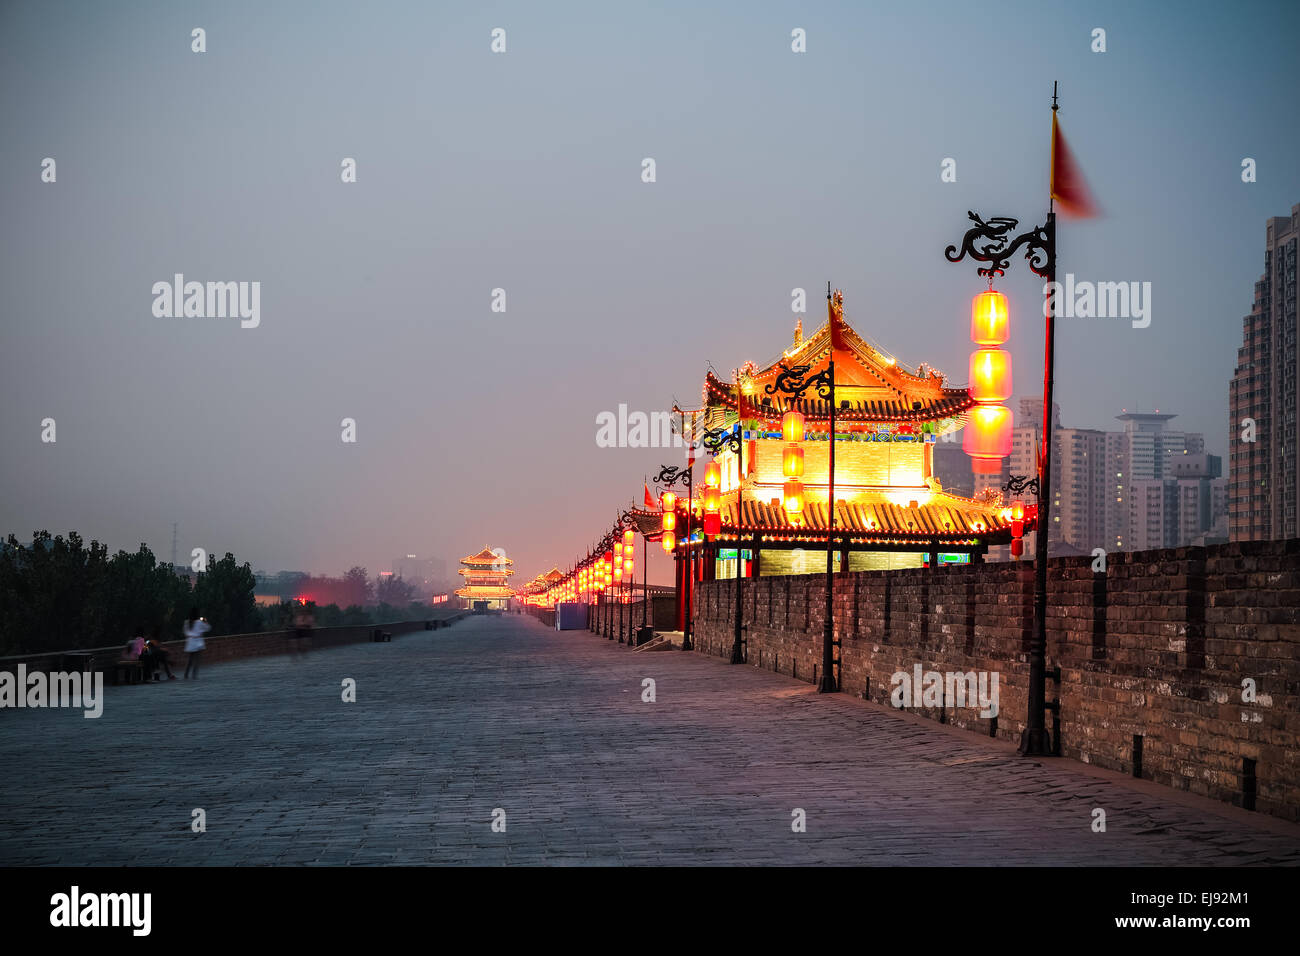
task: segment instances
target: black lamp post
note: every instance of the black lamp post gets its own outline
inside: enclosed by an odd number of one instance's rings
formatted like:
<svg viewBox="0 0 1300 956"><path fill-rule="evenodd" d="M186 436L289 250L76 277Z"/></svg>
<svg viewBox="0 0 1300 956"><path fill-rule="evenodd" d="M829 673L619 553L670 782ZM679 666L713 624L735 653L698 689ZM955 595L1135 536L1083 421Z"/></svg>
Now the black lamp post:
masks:
<svg viewBox="0 0 1300 956"><path fill-rule="evenodd" d="M967 214L975 225L964 234L961 247L947 246L944 258L955 263L968 256L975 261L989 264L977 269L977 274L991 282L995 276L1004 274L1015 254L1023 248L1031 272L1047 281L1047 301L1045 310L1045 341L1042 443L1038 457L1038 473L1035 484L1039 505L1036 528L1034 623L1030 644L1030 664L1027 725L1018 748L1022 755L1047 756L1055 753L1045 723L1047 565L1049 520L1041 504L1051 501L1052 406L1054 379L1054 340L1056 259L1055 248L1055 213L1049 210L1045 224L1013 237L1019 220L1001 217L985 220L972 211Z"/></svg>
<svg viewBox="0 0 1300 956"><path fill-rule="evenodd" d="M693 650L691 636L692 629L691 608L691 596L693 588L693 578L692 555L690 541L690 522L693 504L692 496L693 492L693 472L694 456L692 451L687 467L675 466L662 466L655 480L656 484L666 485L670 488L676 484L681 484L688 489L688 505L686 517L686 534L685 538L687 566L685 585L685 597L683 643L683 650Z"/></svg>
<svg viewBox="0 0 1300 956"><path fill-rule="evenodd" d="M730 664L744 664L743 620L743 562L741 554L741 538L737 532L736 550L737 556L735 591L735 616L733 642ZM736 430L732 431L726 426L706 431L701 438L701 443L705 449L715 454L726 448L740 456L743 442L741 434L744 422L738 421Z"/></svg>
<svg viewBox="0 0 1300 956"><path fill-rule="evenodd" d="M809 365L790 367L784 365L772 384L765 386L765 392L770 395L778 393L788 397L791 408L809 389L816 388L820 397L829 402L829 418L828 522L826 554L825 612L822 669L818 685L819 694L838 691L838 682L834 674L834 659L833 598L835 507L834 488L835 448L835 415L834 348L832 344L831 357L825 370L813 376L808 376ZM831 299L829 283L827 297Z"/></svg>

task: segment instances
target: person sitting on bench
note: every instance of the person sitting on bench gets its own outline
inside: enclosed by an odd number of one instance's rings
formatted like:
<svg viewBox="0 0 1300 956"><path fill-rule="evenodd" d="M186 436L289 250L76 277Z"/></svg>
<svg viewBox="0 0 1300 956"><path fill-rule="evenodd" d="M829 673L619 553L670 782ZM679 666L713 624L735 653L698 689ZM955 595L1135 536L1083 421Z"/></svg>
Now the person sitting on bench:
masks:
<svg viewBox="0 0 1300 956"><path fill-rule="evenodd" d="M160 679L156 672L160 666L165 672L169 680L177 679L170 668L169 656L163 647L159 644L160 628L155 627L151 638L146 642L145 653L149 655L150 660L149 669L154 672L155 679Z"/></svg>

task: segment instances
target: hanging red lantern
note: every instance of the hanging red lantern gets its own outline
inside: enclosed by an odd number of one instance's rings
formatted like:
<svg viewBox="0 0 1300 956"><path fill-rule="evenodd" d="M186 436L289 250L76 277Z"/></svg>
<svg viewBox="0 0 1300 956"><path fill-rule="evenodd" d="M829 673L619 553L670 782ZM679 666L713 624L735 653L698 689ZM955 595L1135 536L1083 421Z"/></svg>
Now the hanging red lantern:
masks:
<svg viewBox="0 0 1300 956"><path fill-rule="evenodd" d="M676 544L676 540L674 532L666 530L663 534L662 539L662 544L663 550L667 553L673 552Z"/></svg>
<svg viewBox="0 0 1300 956"><path fill-rule="evenodd" d="M720 516L719 512L709 512L704 515L703 524L703 529L706 536L715 536L719 534L721 529Z"/></svg>
<svg viewBox="0 0 1300 956"><path fill-rule="evenodd" d="M1007 350L996 348L981 348L972 353L969 366L970 395L979 403L1001 403L1012 395L1012 378L1011 355Z"/></svg>
<svg viewBox="0 0 1300 956"><path fill-rule="evenodd" d="M1010 409L1001 405L979 405L970 410L963 441L963 449L972 459L972 470L978 474L993 474L1001 471L1001 459L1010 455L1012 439L1012 417Z"/></svg>
<svg viewBox="0 0 1300 956"><path fill-rule="evenodd" d="M703 505L706 513L715 512L720 511L720 504L721 494L719 489L715 487L709 487L705 489L703 496Z"/></svg>
<svg viewBox="0 0 1300 956"><path fill-rule="evenodd" d="M712 460L706 465L704 477L706 488L716 488L720 486L721 480L721 466L716 460Z"/></svg>
<svg viewBox="0 0 1300 956"><path fill-rule="evenodd" d="M804 441L805 420L803 414L793 409L784 413L782 420L782 430L783 440L788 443L795 443Z"/></svg>
<svg viewBox="0 0 1300 956"><path fill-rule="evenodd" d="M675 528L676 516L674 511L666 511L662 516L662 527L664 531L673 531Z"/></svg>
<svg viewBox="0 0 1300 956"><path fill-rule="evenodd" d="M665 491L661 496L661 509L666 513L674 511L676 500L676 495L671 491Z"/></svg>
<svg viewBox="0 0 1300 956"><path fill-rule="evenodd" d="M783 452L783 475L788 479L797 479L802 477L804 472L804 450L802 446L797 444L791 444L786 446Z"/></svg>
<svg viewBox="0 0 1300 956"><path fill-rule="evenodd" d="M984 348L977 349L971 356L969 394L977 404L970 412L963 440L963 450L972 457L972 472L983 475L994 474L1001 472L1002 460L1010 454L1012 439L1012 418L1010 410L999 403L1012 395L1011 357L1007 351L991 347L1005 342L1009 334L1009 313L1006 296L991 289L974 297L972 308L972 339Z"/></svg>
<svg viewBox="0 0 1300 956"><path fill-rule="evenodd" d="M983 346L991 346L1000 345L1009 339L1009 313L1006 295L991 290L978 294L973 299L972 310L971 338L976 343Z"/></svg>
<svg viewBox="0 0 1300 956"><path fill-rule="evenodd" d="M783 493L783 505L786 512L791 515L798 515L803 511L805 494L803 483L795 479L784 482Z"/></svg>

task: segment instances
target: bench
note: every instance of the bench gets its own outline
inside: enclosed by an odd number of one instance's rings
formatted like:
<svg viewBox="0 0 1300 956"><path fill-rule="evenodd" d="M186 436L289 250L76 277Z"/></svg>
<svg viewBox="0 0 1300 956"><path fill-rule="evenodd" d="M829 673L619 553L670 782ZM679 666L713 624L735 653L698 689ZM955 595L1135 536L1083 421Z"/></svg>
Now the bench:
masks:
<svg viewBox="0 0 1300 956"><path fill-rule="evenodd" d="M111 681L112 685L145 683L145 671L143 662L138 659L120 659L113 662L111 666Z"/></svg>

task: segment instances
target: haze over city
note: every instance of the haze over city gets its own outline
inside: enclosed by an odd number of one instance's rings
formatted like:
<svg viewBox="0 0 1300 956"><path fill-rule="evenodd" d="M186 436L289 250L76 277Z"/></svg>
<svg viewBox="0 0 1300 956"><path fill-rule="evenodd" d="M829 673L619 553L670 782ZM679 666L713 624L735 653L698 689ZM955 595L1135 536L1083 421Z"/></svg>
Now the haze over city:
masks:
<svg viewBox="0 0 1300 956"><path fill-rule="evenodd" d="M412 551L454 563L486 545L505 548L523 580L584 553L617 513L677 450L598 448L597 414L695 404L708 361L724 376L743 361L769 362L792 338L791 289L808 290L805 332L823 323L825 282L843 289L848 321L908 367L925 363L964 384L974 269L944 262L943 247L960 241L969 209L1037 224L1046 212L1051 84L1060 81L1061 123L1104 215L1059 225L1059 269L1082 280L1150 282L1151 325L1135 329L1127 319L1064 319L1059 323L1057 398L1065 424L1113 429L1121 409L1178 413L1177 428L1205 433L1208 452L1227 457L1227 388L1261 262L1264 222L1297 202L1294 45L1300 13L1292 4L1182 4L1173 20L1156 5L1021 3L994 19L981 7L744 4L643 6L491 4L437 11L415 2L361 18L355 6L155 5L7 5L0 12L0 146L5 347L0 352L0 441L5 449L0 533L76 532L131 551L141 540L165 558L176 521L182 558L196 545L265 568L337 573L357 563L377 572ZM195 281L260 281L260 320L155 317L153 286L180 273ZM1041 285L1021 266L998 285L1010 296L1017 395L1034 395L1041 383ZM487 37L498 25L509 30L509 55L490 56ZM206 29L207 53L194 56L186 39L195 25ZM790 55L791 27L807 30L808 54ZM58 160L57 188L39 179L43 158ZM651 554L651 581L669 578L668 559ZM1092 28L1106 28L1106 53L1089 51ZM340 161L355 158L357 183L340 182ZM57 443L41 442L43 419L57 420ZM356 443L340 441L342 419L356 420ZM656 182L641 182L643 158L656 159ZM943 159L956 159L956 182L940 181ZM1242 159L1256 160L1257 182L1242 182ZM493 289L505 289L507 310L492 312Z"/></svg>

